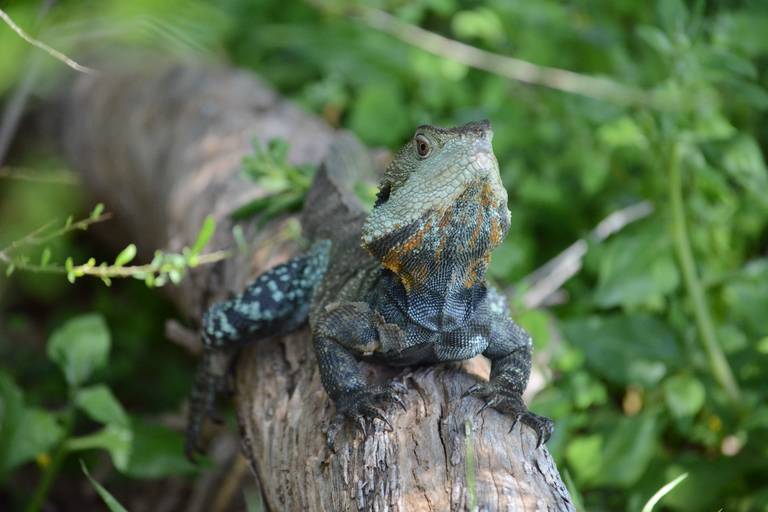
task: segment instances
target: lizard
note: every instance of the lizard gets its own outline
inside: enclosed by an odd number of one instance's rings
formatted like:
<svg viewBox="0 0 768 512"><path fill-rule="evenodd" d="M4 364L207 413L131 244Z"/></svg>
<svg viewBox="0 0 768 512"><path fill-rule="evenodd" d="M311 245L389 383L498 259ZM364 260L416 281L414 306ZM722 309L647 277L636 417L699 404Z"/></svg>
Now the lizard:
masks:
<svg viewBox="0 0 768 512"><path fill-rule="evenodd" d="M322 383L337 410L327 429L327 445L333 451L336 435L346 423L357 424L364 434L376 418L391 428L383 410L396 403L405 409L403 397L408 387L395 380L379 385L367 382L359 361L392 366L407 366L462 361L481 354L491 360L490 379L467 388L463 396L475 396L484 402L478 413L492 407L533 430L540 447L553 433L553 421L529 411L522 397L530 375L533 344L530 335L511 318L505 297L485 281L492 250L501 244L509 229L510 213L492 144L493 133L488 120L451 128L422 125L396 154L382 176L372 211L368 214L352 197L351 184L361 172L363 158L355 158L342 151L332 151L314 181L334 180L344 209L339 221L330 226L321 215L305 215L304 230L316 241L307 252L260 275L238 296L212 305L202 317L204 356L194 383L186 438L188 457L200 450L197 442L205 416L214 416L215 395L221 388L221 370L216 371L216 355L260 338L288 333L309 322ZM307 201L314 209L329 201Z"/></svg>

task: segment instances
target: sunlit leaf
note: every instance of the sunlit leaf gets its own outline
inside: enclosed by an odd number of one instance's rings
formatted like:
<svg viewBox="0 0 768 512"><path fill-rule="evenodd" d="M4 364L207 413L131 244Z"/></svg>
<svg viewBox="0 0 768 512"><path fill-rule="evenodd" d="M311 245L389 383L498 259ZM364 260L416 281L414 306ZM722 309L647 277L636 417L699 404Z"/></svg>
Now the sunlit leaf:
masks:
<svg viewBox="0 0 768 512"><path fill-rule="evenodd" d="M133 434L130 459L127 465L121 471L130 476L137 478L158 478L170 475L188 474L198 468L184 456L184 439L179 433L162 426L133 419L131 426Z"/></svg>
<svg viewBox="0 0 768 512"><path fill-rule="evenodd" d="M128 467L128 463L131 455L132 441L133 436L130 427L114 424L109 424L102 429L92 434L71 438L66 443L67 450L72 452L85 450L100 449L107 451L110 455L114 465L118 470L123 471Z"/></svg>
<svg viewBox="0 0 768 512"><path fill-rule="evenodd" d="M653 386L670 370L679 367L682 363L675 335L665 323L653 316L645 314L633 314L631 315L616 315L594 316L570 320L560 323L566 338L584 351L587 365L600 375L616 383L646 386Z"/></svg>
<svg viewBox="0 0 768 512"><path fill-rule="evenodd" d="M215 232L216 224L213 216L209 215L204 220L191 251L194 254L199 254L205 247Z"/></svg>
<svg viewBox="0 0 768 512"><path fill-rule="evenodd" d="M677 417L689 417L694 415L700 410L704 403L706 396L706 391L704 385L697 379L689 375L681 374L670 377L663 384L665 400L672 414Z"/></svg>
<svg viewBox="0 0 768 512"><path fill-rule="evenodd" d="M119 253L115 260L115 266L121 266L125 265L129 263L133 260L136 255L137 250L135 244L129 244Z"/></svg>
<svg viewBox="0 0 768 512"><path fill-rule="evenodd" d="M127 510L98 482L91 476L84 462L80 459L81 469L85 475L94 487L97 493L98 493L102 500L111 512L127 512Z"/></svg>
<svg viewBox="0 0 768 512"><path fill-rule="evenodd" d="M93 419L99 422L107 424L127 425L128 420L125 412L122 406L114 396L109 388L103 385L97 385L78 390L75 400L76 405Z"/></svg>
<svg viewBox="0 0 768 512"><path fill-rule="evenodd" d="M63 429L52 413L40 408L25 408L22 412L14 435L11 439L4 463L8 467L13 467L25 462L32 460L39 454L49 451L60 441L63 434Z"/></svg>
<svg viewBox="0 0 768 512"><path fill-rule="evenodd" d="M74 386L84 383L94 371L105 365L108 357L111 341L109 331L103 317L97 314L90 314L77 317L68 321L51 335L48 345L48 357L57 364L64 374L68 383Z"/></svg>
<svg viewBox="0 0 768 512"><path fill-rule="evenodd" d="M603 461L595 480L602 484L629 487L637 481L646 469L656 450L658 433L656 416L648 413L636 416L619 418L611 427L605 438L602 457Z"/></svg>

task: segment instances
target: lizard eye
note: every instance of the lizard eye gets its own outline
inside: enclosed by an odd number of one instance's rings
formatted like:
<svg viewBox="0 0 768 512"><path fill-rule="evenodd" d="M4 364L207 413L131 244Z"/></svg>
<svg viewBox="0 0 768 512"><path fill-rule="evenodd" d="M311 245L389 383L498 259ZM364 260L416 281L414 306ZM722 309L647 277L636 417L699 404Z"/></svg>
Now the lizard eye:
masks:
<svg viewBox="0 0 768 512"><path fill-rule="evenodd" d="M419 134L414 139L416 150L418 154L421 158L427 157L431 151L430 141L423 135Z"/></svg>

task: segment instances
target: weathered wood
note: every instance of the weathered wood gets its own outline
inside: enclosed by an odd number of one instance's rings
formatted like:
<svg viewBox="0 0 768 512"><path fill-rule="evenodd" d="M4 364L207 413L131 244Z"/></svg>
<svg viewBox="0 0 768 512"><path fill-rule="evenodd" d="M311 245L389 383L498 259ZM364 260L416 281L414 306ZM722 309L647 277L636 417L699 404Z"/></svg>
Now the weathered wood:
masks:
<svg viewBox="0 0 768 512"><path fill-rule="evenodd" d="M476 417L480 402L460 395L477 379L459 365L413 369L399 376L408 383L407 412L390 411L394 431L385 433L379 424L367 441L350 429L339 434L336 455L326 449L323 429L334 410L322 387L307 331L282 338L264 341L245 349L237 365L235 393L244 451L259 478L269 510L369 510L436 511L469 509L474 501L480 510L572 510L570 499L546 448L534 449L535 437L527 428L518 426L509 434L510 419L490 410ZM318 163L335 135L327 125L288 103L248 73L219 68L161 65L81 77L58 98L57 136L68 159L96 198L103 200L126 228L119 238L137 243L147 253L156 248L175 250L192 243L205 215L214 214L218 227L213 248L233 247L229 212L264 192L238 175L241 158L251 151L249 140L256 135L263 141L279 136L290 140L292 161ZM194 320L210 301L242 288L255 273L289 256L297 247L288 237L279 235L286 221L274 222L257 234L254 221L241 225L259 249L250 254L240 254L216 266L196 269L180 286L166 290L184 313ZM473 453L474 480L467 467L467 453ZM374 378L398 373L378 369Z"/></svg>

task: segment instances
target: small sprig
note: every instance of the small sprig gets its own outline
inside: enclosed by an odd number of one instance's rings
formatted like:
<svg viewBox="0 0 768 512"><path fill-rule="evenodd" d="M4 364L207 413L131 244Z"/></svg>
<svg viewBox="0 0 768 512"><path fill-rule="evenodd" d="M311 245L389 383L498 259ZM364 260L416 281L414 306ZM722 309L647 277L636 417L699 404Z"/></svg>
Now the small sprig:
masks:
<svg viewBox="0 0 768 512"><path fill-rule="evenodd" d="M32 263L27 255L18 255L20 249L42 245L46 242L76 230L85 230L92 224L106 220L111 216L105 213L103 205L98 204L88 218L76 221L69 217L61 228L53 229L54 222L47 224L0 250L0 262L6 265L6 275L10 276L15 270L66 275L68 281L73 284L77 278L85 276L97 277L109 287L113 278L124 278L128 277L142 280L150 287L160 287L170 282L178 285L188 269L222 260L230 255L230 251L219 251L203 254L202 252L215 231L215 223L212 217L207 217L204 222L193 246L183 248L181 253L170 253L157 250L149 264L128 266L136 255L138 250L134 244L129 244L116 257L113 263L102 262L97 264L95 258L89 258L85 263L75 264L71 256L66 258L63 264L51 263L51 250L47 246L41 251L39 263Z"/></svg>
<svg viewBox="0 0 768 512"><path fill-rule="evenodd" d="M253 201L239 208L232 214L233 218L239 220L251 217L256 214L261 214L261 222L265 222L281 213L299 211L302 207L304 198L310 187L315 168L311 165L295 165L290 163L287 158L289 147L289 143L280 137L269 141L265 147L257 138L252 141L254 153L243 158L242 165L244 175L256 182L267 191L268 195Z"/></svg>

